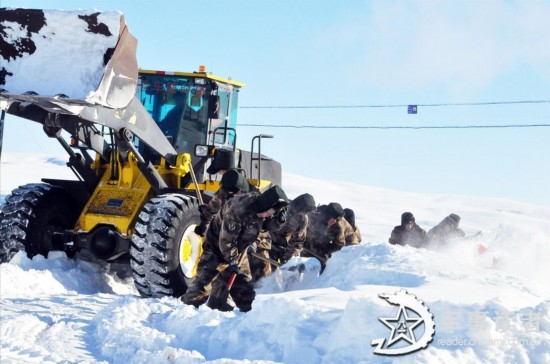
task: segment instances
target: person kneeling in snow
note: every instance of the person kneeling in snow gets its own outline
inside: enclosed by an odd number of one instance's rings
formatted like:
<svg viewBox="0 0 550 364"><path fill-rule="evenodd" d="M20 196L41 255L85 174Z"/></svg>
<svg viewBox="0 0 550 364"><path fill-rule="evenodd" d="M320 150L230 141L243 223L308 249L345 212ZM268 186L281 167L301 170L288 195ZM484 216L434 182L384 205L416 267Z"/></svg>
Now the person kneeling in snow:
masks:
<svg viewBox="0 0 550 364"><path fill-rule="evenodd" d="M353 210L345 207L344 212L344 217L345 221L349 224L349 228L346 224L342 224L342 229L344 233L346 241L346 245L356 245L360 243L362 239L361 234L359 227L355 223L355 215Z"/></svg>
<svg viewBox="0 0 550 364"><path fill-rule="evenodd" d="M206 232L206 237L203 246L203 253L198 264L197 275L192 284L181 298L184 303L198 307L207 301L210 293L209 287L212 282L212 292L217 281L222 283L227 289L227 283L234 272L236 277L230 291L216 291L222 297L210 297L209 307L229 310L226 297L230 294L237 307L243 312L249 311L255 296L254 288L251 282L251 275L247 255L247 248L255 241L259 234L264 220L277 212L288 204L288 199L282 189L278 186L273 186L260 195L254 193L235 196L228 201L214 218Z"/></svg>
<svg viewBox="0 0 550 364"><path fill-rule="evenodd" d="M278 224L279 221L274 220L269 222L267 225L270 236L272 240L272 246L269 252L271 259L276 261L282 265L289 261L294 255L298 257L306 239L308 220L307 214L315 210L315 200L311 194L306 193L297 197L290 202L286 212L285 219L282 225Z"/></svg>
<svg viewBox="0 0 550 364"><path fill-rule="evenodd" d="M457 238L465 238L465 232L461 229L458 226L460 222L460 216L453 213L446 217L437 225L428 231L426 238L427 245L431 248L437 248L445 246L451 240Z"/></svg>
<svg viewBox="0 0 550 364"><path fill-rule="evenodd" d="M342 229L342 222L344 215L343 207L338 203L333 202L327 205L321 205L314 211L308 214L308 220L306 240L302 251L301 256L308 257L314 256L318 258L322 257L325 262L331 257L332 253L340 250L346 243L345 233ZM345 222L348 227L349 223Z"/></svg>
<svg viewBox="0 0 550 364"><path fill-rule="evenodd" d="M395 226L393 230L389 239L389 243L395 245L409 245L415 247L423 247L426 242L426 231L418 226L415 222L415 216L410 212L404 212L401 216L401 225Z"/></svg>
<svg viewBox="0 0 550 364"><path fill-rule="evenodd" d="M220 187L208 204L199 205L201 223L195 227L194 233L204 238L204 236L209 224L229 199L235 195L252 192L259 194L259 190L248 182L244 176L237 169L229 169L223 173L220 183Z"/></svg>

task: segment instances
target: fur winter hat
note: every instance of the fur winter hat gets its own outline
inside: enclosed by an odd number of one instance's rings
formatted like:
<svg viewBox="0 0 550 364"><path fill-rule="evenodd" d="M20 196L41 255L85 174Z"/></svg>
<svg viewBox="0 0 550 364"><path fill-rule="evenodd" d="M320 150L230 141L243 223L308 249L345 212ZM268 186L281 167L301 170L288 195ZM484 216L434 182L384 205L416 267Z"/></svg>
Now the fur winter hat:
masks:
<svg viewBox="0 0 550 364"><path fill-rule="evenodd" d="M312 195L308 193L306 193L297 197L290 202L289 207L290 208L298 212L301 212L308 213L316 209L315 201Z"/></svg>
<svg viewBox="0 0 550 364"><path fill-rule="evenodd" d="M324 204L318 206L315 211L319 213L324 216L326 215L326 212L328 208L328 205Z"/></svg>
<svg viewBox="0 0 550 364"><path fill-rule="evenodd" d="M230 169L224 173L221 179L221 185L223 189L229 192L236 193L240 191L249 192L248 183L244 177L241 173L234 169Z"/></svg>
<svg viewBox="0 0 550 364"><path fill-rule="evenodd" d="M345 208L344 211L344 217L353 228L355 228L355 215L353 210L348 208Z"/></svg>
<svg viewBox="0 0 550 364"><path fill-rule="evenodd" d="M343 217L344 215L344 211L342 207L339 203L331 202L333 203L328 204L328 205L325 211L325 215L327 219L327 220L331 218L337 219Z"/></svg>
<svg viewBox="0 0 550 364"><path fill-rule="evenodd" d="M404 226L409 222L412 221L413 223L415 222L415 218L413 214L410 212L404 212L401 216L401 225Z"/></svg>
<svg viewBox="0 0 550 364"><path fill-rule="evenodd" d="M278 210L288 205L288 199L284 191L279 186L275 185L264 192L256 199L252 205L252 209L257 213L261 212L265 212L271 208Z"/></svg>
<svg viewBox="0 0 550 364"><path fill-rule="evenodd" d="M209 174L215 174L222 170L227 170L235 168L235 154L233 151L224 149L215 149L214 156L210 166L208 167L207 172Z"/></svg>

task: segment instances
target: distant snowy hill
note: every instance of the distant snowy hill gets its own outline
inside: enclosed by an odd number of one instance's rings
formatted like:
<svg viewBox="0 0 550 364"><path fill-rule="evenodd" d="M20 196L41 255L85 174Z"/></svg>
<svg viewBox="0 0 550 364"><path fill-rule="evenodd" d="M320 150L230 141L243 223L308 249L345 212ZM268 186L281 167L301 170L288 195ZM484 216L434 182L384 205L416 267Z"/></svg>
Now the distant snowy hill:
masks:
<svg viewBox="0 0 550 364"><path fill-rule="evenodd" d="M5 363L74 363L232 363L239 362L324 363L397 362L462 363L482 362L501 363L550 363L550 287L547 282L550 272L550 208L507 200L462 196L433 195L395 191L355 184L313 180L306 177L283 174L283 186L290 198L309 191L319 204L335 201L355 210L363 236L362 245L345 248L330 259L325 272L317 277L319 265L315 259L294 258L285 268L303 262L307 268L303 275L283 269L262 282L250 313L226 313L184 305L177 298L143 299L138 296L127 267L69 259L59 252L30 260L20 252L10 262L0 265L0 362ZM403 288L415 295L433 315L435 335L426 348L401 356L374 355L371 341L378 339L392 340L392 331L379 318L397 324L393 337L397 339L398 307L378 295L395 294ZM421 227L428 229L453 212L461 216L461 226L469 236L482 230L481 238L456 243L444 252L388 245L387 238L403 211L412 211ZM63 164L64 158L38 155L3 154L0 169L0 193L3 197L20 184L39 181L41 177L69 178L72 174ZM406 347L405 339L396 340L395 347ZM414 337L418 341L429 328L425 327ZM488 249L480 255L479 244ZM420 318L412 315L410 323Z"/></svg>

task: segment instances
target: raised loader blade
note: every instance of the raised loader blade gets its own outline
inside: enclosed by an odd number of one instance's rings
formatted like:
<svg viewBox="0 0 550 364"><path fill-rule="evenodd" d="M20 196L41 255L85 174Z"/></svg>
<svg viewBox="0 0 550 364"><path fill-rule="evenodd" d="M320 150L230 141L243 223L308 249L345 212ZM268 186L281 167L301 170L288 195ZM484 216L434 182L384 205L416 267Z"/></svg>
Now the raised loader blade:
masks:
<svg viewBox="0 0 550 364"><path fill-rule="evenodd" d="M138 69L136 55L137 41L129 32L122 14L117 12L40 10L36 9L13 9L1 8L0 13L0 88L5 90L2 96L2 108L6 109L9 101L36 102L45 105L49 102L62 108L67 107L70 113L74 113L81 105L100 105L112 108L125 108L133 98L136 89Z"/></svg>
<svg viewBox="0 0 550 364"><path fill-rule="evenodd" d="M100 124L119 132L122 128L129 130L161 155L173 162L176 151L143 106L135 96L138 80L138 69L136 56L137 40L129 31L123 15L119 12L75 11L0 8L0 108L12 115L38 122L49 128L62 128L99 153L103 153L102 142L98 140L93 124Z"/></svg>

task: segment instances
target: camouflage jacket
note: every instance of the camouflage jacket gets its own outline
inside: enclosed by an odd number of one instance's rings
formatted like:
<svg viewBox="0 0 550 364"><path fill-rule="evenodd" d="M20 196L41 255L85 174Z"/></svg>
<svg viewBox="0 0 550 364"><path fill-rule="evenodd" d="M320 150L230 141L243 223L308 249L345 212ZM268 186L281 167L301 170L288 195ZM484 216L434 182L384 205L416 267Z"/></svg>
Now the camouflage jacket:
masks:
<svg viewBox="0 0 550 364"><path fill-rule="evenodd" d="M286 216L286 221L275 229L269 229L272 240L272 244L273 256L282 263L286 262L294 255L298 255L299 252L303 247L307 234L308 219L307 215L297 213L289 209Z"/></svg>
<svg viewBox="0 0 550 364"><path fill-rule="evenodd" d="M334 236L335 230L329 235L327 230L328 226L326 222L326 218L323 217L321 213L317 211L313 211L307 215L308 219L306 238L304 244L304 248L311 251L316 254L322 256L329 257L331 252L339 249L334 245L338 243L338 236Z"/></svg>
<svg viewBox="0 0 550 364"><path fill-rule="evenodd" d="M340 249L346 245L354 245L359 244L360 240L360 234L358 238L353 228L348 221L343 218L338 218L337 222L327 228L327 232L332 241L337 243Z"/></svg>
<svg viewBox="0 0 550 364"><path fill-rule="evenodd" d="M214 217L221 209L230 198L234 196L228 192L224 189L220 187L208 204L204 205L201 209L201 224L208 225L212 221ZM259 191L256 187L249 183L248 182L248 186L250 193L259 193Z"/></svg>
<svg viewBox="0 0 550 364"><path fill-rule="evenodd" d="M361 232L358 226L356 224L353 234L353 240L352 238L351 242L347 243L347 245L353 245L358 244L362 241L362 237Z"/></svg>
<svg viewBox="0 0 550 364"><path fill-rule="evenodd" d="M270 250L272 247L272 241L273 241L272 237L275 231L279 229L282 223L278 216L283 216L283 219L285 215L284 209L273 216L266 219L262 226L262 230L257 239L255 243L256 248L263 250Z"/></svg>
<svg viewBox="0 0 550 364"><path fill-rule="evenodd" d="M240 253L241 253L257 239L262 227L263 219L258 217L256 213L252 210L251 205L259 195L256 193L246 193L248 194L234 196L224 205L220 211L214 218L206 234L206 238L203 247L204 251L210 251L217 255L222 261L229 262L237 260Z"/></svg>
<svg viewBox="0 0 550 364"><path fill-rule="evenodd" d="M226 191L222 188L219 188L217 192L214 195L210 202L200 209L201 213L201 224L208 225L212 221L214 217L220 210L227 201L232 197L231 194Z"/></svg>

